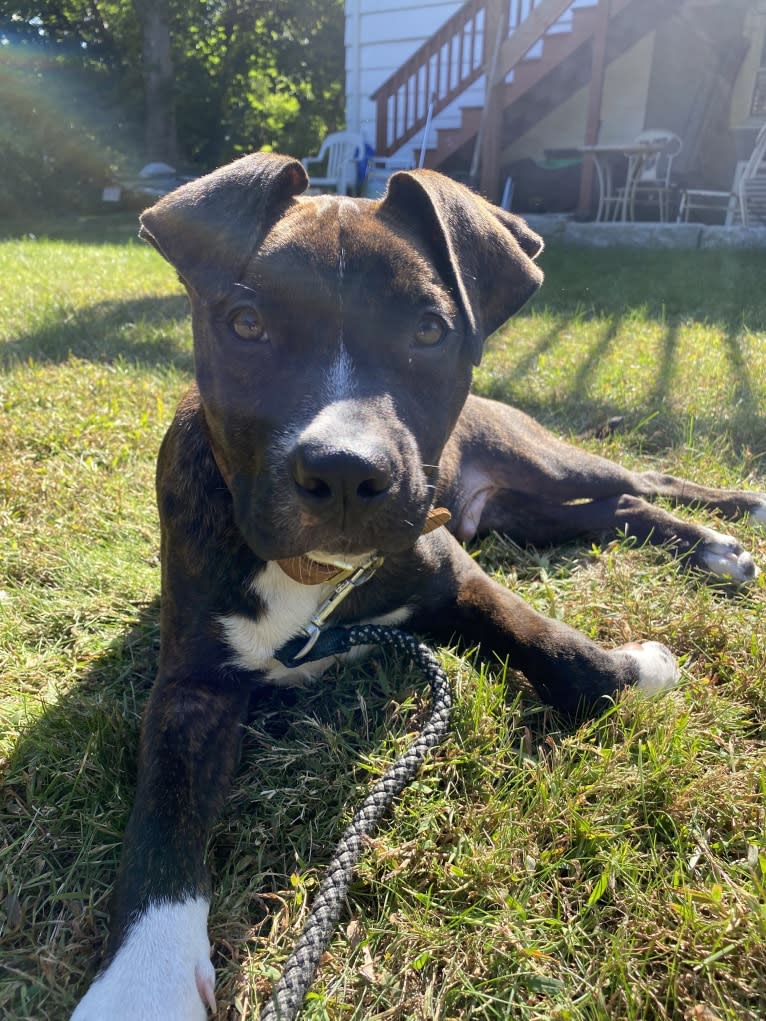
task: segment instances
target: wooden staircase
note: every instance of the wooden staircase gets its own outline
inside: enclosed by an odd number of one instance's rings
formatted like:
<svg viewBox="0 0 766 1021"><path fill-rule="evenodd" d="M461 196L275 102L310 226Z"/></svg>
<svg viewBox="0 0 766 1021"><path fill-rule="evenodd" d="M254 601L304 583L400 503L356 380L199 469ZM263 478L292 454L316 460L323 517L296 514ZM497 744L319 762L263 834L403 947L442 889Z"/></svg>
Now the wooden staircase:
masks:
<svg viewBox="0 0 766 1021"><path fill-rule="evenodd" d="M478 135L481 152L481 192L496 199L503 138L519 136L521 126L525 131L591 79L592 54L600 44L605 64L611 62L666 17L672 16L684 0L600 0L598 6L572 8L572 0L469 0L372 95L377 107L377 153L391 156L419 134L427 122L429 99L433 102L432 116L437 116L485 74L487 83L483 104L461 108L459 125L435 131L435 146L426 151L426 166L440 168L469 160ZM569 23L554 32L549 31L569 10Z"/></svg>
<svg viewBox="0 0 766 1021"><path fill-rule="evenodd" d="M504 112L511 104L520 100L549 76L551 72L590 41L598 27L601 16L600 7L585 7L574 10L570 31L543 36L542 55L532 58L521 57L516 65L510 65L513 72L513 82L500 81L497 86L500 93L500 106ZM461 122L458 127L439 130L437 138L437 147L428 153L426 165L435 168L440 167L469 142L474 140L484 115L485 106L477 107L462 107L461 112ZM628 4L631 0L612 0L612 13ZM590 58L584 63L590 73ZM540 119L548 112L541 110Z"/></svg>

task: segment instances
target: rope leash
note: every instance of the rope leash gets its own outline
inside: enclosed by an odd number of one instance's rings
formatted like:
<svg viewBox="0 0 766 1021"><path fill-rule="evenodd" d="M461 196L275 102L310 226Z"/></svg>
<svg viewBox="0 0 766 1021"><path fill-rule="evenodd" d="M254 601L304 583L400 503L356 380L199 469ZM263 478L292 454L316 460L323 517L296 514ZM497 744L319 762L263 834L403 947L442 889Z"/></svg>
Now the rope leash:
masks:
<svg viewBox="0 0 766 1021"><path fill-rule="evenodd" d="M300 662L341 654L356 646L373 644L385 646L409 655L429 681L432 701L431 715L420 733L409 747L374 785L343 834L327 869L306 922L282 973L260 1015L260 1021L294 1021L314 978L322 955L327 947L337 924L354 871L363 849L363 840L372 834L393 801L414 778L429 751L444 740L448 731L452 702L448 680L430 648L402 629L378 625L360 625L346 628L335 627L321 633L310 651ZM305 638L299 637L287 643L276 655L284 665L291 666L305 644Z"/></svg>

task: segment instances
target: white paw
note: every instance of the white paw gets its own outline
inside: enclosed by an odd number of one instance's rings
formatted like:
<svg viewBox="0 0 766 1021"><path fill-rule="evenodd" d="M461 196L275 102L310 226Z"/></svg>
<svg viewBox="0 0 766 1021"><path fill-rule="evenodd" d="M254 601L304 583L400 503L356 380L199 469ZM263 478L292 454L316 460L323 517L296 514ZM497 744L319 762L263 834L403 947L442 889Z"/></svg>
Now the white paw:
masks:
<svg viewBox="0 0 766 1021"><path fill-rule="evenodd" d="M676 660L671 651L663 644L654 641L629 643L614 651L629 657L637 663L639 675L635 688L645 694L654 694L673 687L678 681L680 674Z"/></svg>
<svg viewBox="0 0 766 1021"><path fill-rule="evenodd" d="M749 517L750 521L759 525L764 528L766 528L766 494L762 494L760 505L751 511Z"/></svg>
<svg viewBox="0 0 766 1021"><path fill-rule="evenodd" d="M216 1008L214 995L215 973L211 963L207 929L208 902L200 897L180 902L153 902L129 929L124 941L105 971L96 978L74 1012L71 1021L206 1021L208 1005L214 1013Z"/></svg>
<svg viewBox="0 0 766 1021"><path fill-rule="evenodd" d="M695 551L695 558L698 564L709 572L738 585L750 583L757 578L759 571L750 554L742 548L739 542L734 538L710 529L706 529L707 538L701 542Z"/></svg>

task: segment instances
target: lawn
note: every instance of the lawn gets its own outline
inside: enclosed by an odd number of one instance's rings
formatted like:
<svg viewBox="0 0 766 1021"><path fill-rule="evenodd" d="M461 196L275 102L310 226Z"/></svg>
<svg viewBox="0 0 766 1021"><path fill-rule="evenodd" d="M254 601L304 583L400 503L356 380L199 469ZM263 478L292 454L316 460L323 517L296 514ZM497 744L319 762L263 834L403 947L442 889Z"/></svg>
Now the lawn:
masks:
<svg viewBox="0 0 766 1021"><path fill-rule="evenodd" d="M405 794L363 860L342 922L303 1014L307 1021L458 1021L462 1019L759 1021L766 1010L766 573L745 593L716 588L658 551L610 536L554 549L521 550L494 536L475 551L484 567L542 611L565 619L607 645L645 637L665 641L682 661L682 684L666 697L643 700L630 693L596 719L574 727L536 702L514 676L443 649L457 699L452 736ZM106 932L108 900L134 784L138 725L153 674L158 642L158 533L153 497L153 458L192 369L186 303L174 273L119 220L54 224L47 232L0 241L0 640L4 790L0 828L0 1014L9 1021L65 1019L94 969ZM475 381L478 392L511 400L564 435L576 436L620 414L624 429L583 445L634 466L666 469L711 485L766 488L766 252L593 252L553 249L542 260L548 281L532 305L494 337ZM215 889L210 928L218 977L219 1020L251 1018L289 951L337 837L356 804L424 717L427 696L403 663L379 654L364 666L335 672L312 691L269 694L249 727L240 774L207 851ZM745 522L728 525L700 511L696 517L737 536L766 568L766 536Z"/></svg>

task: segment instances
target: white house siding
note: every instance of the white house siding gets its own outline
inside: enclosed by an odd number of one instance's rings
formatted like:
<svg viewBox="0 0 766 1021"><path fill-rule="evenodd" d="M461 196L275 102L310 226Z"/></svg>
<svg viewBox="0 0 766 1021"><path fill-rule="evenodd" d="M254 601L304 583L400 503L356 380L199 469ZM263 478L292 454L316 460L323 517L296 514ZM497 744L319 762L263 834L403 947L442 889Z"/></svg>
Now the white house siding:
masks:
<svg viewBox="0 0 766 1021"><path fill-rule="evenodd" d="M346 0L346 116L348 129L362 131L369 143L374 144L376 131L375 104L370 98L371 94L413 54L462 4L461 0L420 0L416 4L411 0Z"/></svg>
<svg viewBox="0 0 766 1021"><path fill-rule="evenodd" d="M376 109L370 95L413 54L462 4L460 0L346 0L346 117L349 130L362 131L369 144L374 144L376 135ZM435 118L430 139L433 145L437 129L460 125L460 109L465 106L481 106L484 100L485 83L483 76ZM568 31L574 7L594 6L599 0L573 0L571 8L550 31ZM512 16L524 18L539 0L512 0ZM408 157L421 145L422 133L405 145L400 155ZM536 56L541 48L540 43L530 51L530 57Z"/></svg>

